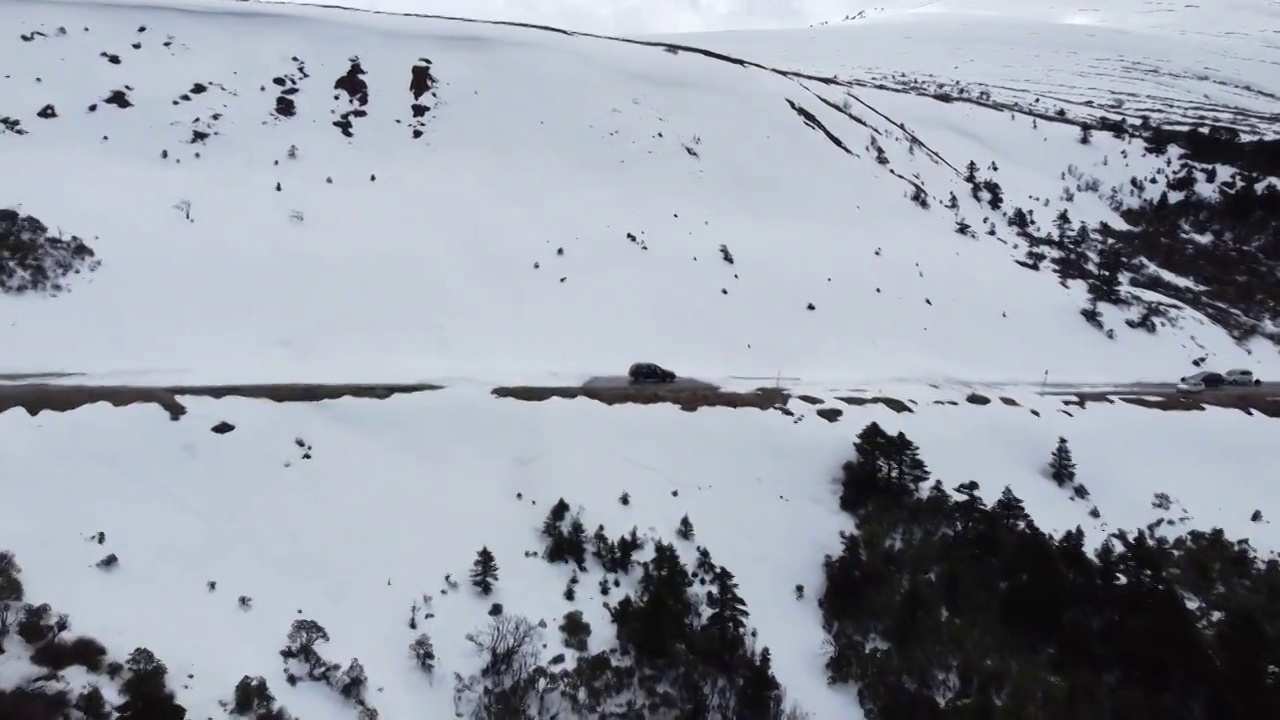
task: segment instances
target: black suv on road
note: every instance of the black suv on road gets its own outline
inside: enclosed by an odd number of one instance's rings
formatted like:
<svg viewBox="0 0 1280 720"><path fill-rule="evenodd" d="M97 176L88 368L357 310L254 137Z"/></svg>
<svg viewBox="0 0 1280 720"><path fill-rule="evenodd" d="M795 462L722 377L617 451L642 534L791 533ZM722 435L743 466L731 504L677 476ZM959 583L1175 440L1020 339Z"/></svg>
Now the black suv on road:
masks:
<svg viewBox="0 0 1280 720"><path fill-rule="evenodd" d="M671 383L677 379L677 375L673 372L653 363L643 362L637 362L630 366L628 375L632 383Z"/></svg>

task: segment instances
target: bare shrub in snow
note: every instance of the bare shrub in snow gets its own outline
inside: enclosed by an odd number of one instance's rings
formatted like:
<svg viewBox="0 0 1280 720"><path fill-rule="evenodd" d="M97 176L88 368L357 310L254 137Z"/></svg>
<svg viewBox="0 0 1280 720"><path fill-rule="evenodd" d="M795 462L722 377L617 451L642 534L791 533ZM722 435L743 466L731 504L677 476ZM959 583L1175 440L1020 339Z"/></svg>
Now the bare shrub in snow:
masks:
<svg viewBox="0 0 1280 720"><path fill-rule="evenodd" d="M455 672L454 698L456 714L483 720L512 717L526 717L525 710L535 704L548 702L553 688L548 686L551 675L540 663L540 628L525 616L504 614L496 617L484 628L468 637L481 654L483 664L478 674L465 677Z"/></svg>

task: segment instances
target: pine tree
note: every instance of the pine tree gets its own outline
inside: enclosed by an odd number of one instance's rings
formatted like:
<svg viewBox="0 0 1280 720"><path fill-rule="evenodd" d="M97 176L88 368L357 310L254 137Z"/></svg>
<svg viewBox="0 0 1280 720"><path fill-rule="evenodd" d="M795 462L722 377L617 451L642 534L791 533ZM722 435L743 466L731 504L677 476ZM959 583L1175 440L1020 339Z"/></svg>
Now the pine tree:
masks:
<svg viewBox="0 0 1280 720"><path fill-rule="evenodd" d="M680 521L677 530L677 535L683 540L688 541L692 541L695 535L695 530L687 514L685 514Z"/></svg>
<svg viewBox="0 0 1280 720"><path fill-rule="evenodd" d="M617 560L615 572L619 572L624 575L629 573L634 563L633 555L645 547L645 541L638 536L637 530L634 526L628 533L622 536L616 541Z"/></svg>
<svg viewBox="0 0 1280 720"><path fill-rule="evenodd" d="M561 526L562 522L569 515L570 507L564 499L560 498L553 506L550 511L547 518L544 522L542 533L547 539L554 539L562 535Z"/></svg>
<svg viewBox="0 0 1280 720"><path fill-rule="evenodd" d="M621 646L636 653L642 661L669 661L677 657L678 649L687 646L697 618L697 611L688 593L692 581L674 546L660 541L655 543L653 559L644 565L635 597L629 605L620 602L613 619L618 626L618 639Z"/></svg>
<svg viewBox="0 0 1280 720"><path fill-rule="evenodd" d="M696 550L695 570L704 577L711 578L715 576L718 566L713 562L708 549L703 546L698 546Z"/></svg>
<svg viewBox="0 0 1280 720"><path fill-rule="evenodd" d="M1114 303L1120 300L1121 274L1126 264L1123 248L1116 241L1107 241L1098 248L1095 272L1088 282L1087 287L1090 297L1102 302Z"/></svg>
<svg viewBox="0 0 1280 720"><path fill-rule="evenodd" d="M889 447L893 453L889 476L901 486L909 487L912 495L917 493L920 489L930 478L928 467L920 456L918 447L904 433L900 432L889 442Z"/></svg>
<svg viewBox="0 0 1280 720"><path fill-rule="evenodd" d="M492 592L494 583L498 581L498 566L495 558L491 551L485 546L478 552L470 574L470 578L474 587L478 589L482 595L489 596Z"/></svg>
<svg viewBox="0 0 1280 720"><path fill-rule="evenodd" d="M617 548L613 541L606 535L604 525L599 525L592 538L592 556L600 562L606 572L617 572Z"/></svg>
<svg viewBox="0 0 1280 720"><path fill-rule="evenodd" d="M1071 452L1066 439L1060 436L1051 457L1049 467L1052 479L1061 487L1074 483L1076 478L1076 467L1073 461Z"/></svg>
<svg viewBox="0 0 1280 720"><path fill-rule="evenodd" d="M719 567L714 578L715 587L714 602L708 602L713 611L708 618L708 625L716 628L728 635L741 636L745 634L748 614L745 600L740 596L735 576L727 568Z"/></svg>
<svg viewBox="0 0 1280 720"><path fill-rule="evenodd" d="M571 519L569 529L565 536L565 550L567 557L573 561L578 568L586 570L586 562L588 539L584 524L578 515L574 515Z"/></svg>
<svg viewBox="0 0 1280 720"><path fill-rule="evenodd" d="M125 665L129 672L120 688L127 701L116 708L120 711L119 720L185 720L186 710L175 702L174 693L167 688L167 667L147 648L137 648L130 655Z"/></svg>
<svg viewBox="0 0 1280 720"><path fill-rule="evenodd" d="M1081 248L1087 248L1092 244L1093 238L1093 234L1086 222L1080 221L1075 232L1074 241L1077 246Z"/></svg>
<svg viewBox="0 0 1280 720"><path fill-rule="evenodd" d="M1072 226L1072 221L1066 208L1062 208L1056 217L1054 223L1058 233L1059 240L1065 240Z"/></svg>
<svg viewBox="0 0 1280 720"><path fill-rule="evenodd" d="M888 447L892 439L874 420L862 429L859 433L854 447L856 456L854 460L846 462L843 468L842 491L840 498L840 507L847 512L855 513L864 508L882 485L884 472L882 468L884 456L888 454Z"/></svg>

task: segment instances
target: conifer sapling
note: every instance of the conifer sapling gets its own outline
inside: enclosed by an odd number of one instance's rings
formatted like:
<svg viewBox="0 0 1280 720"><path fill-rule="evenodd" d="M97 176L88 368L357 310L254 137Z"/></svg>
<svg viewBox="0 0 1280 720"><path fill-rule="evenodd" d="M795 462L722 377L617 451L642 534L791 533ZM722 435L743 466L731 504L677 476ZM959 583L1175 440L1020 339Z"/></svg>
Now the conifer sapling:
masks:
<svg viewBox="0 0 1280 720"><path fill-rule="evenodd" d="M498 579L498 566L495 558L491 551L485 546L478 552L471 571L470 576L472 583L485 597L492 593L494 584Z"/></svg>
<svg viewBox="0 0 1280 720"><path fill-rule="evenodd" d="M694 538L695 532L694 528L687 514L681 518L677 531L677 535L683 540L690 541Z"/></svg>
<svg viewBox="0 0 1280 720"><path fill-rule="evenodd" d="M1060 487L1074 483L1076 476L1076 467L1073 461L1071 452L1065 437L1059 437L1057 444L1051 456L1049 466L1051 477Z"/></svg>

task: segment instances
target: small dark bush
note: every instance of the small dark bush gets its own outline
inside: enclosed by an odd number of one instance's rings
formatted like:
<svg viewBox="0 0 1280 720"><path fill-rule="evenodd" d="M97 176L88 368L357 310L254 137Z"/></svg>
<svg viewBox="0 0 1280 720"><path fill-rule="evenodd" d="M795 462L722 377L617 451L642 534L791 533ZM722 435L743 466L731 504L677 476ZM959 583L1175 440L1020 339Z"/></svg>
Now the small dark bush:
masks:
<svg viewBox="0 0 1280 720"><path fill-rule="evenodd" d="M32 292L57 294L66 290L65 280L67 276L85 271L95 271L100 264L91 248L78 236L50 235L48 227L38 219L9 209L0 209L0 293L21 294Z"/></svg>
<svg viewBox="0 0 1280 720"><path fill-rule="evenodd" d="M260 676L252 677L245 675L237 684L234 690L231 713L244 716L253 715L274 708L275 698L269 689L266 679Z"/></svg>
<svg viewBox="0 0 1280 720"><path fill-rule="evenodd" d="M11 718L23 720L62 720L71 706L70 696L64 691L45 692L35 688L25 687L14 690L6 691L0 690L0 718Z"/></svg>
<svg viewBox="0 0 1280 720"><path fill-rule="evenodd" d="M48 604L33 605L28 604L23 607L21 616L16 627L16 631L19 637L30 646L34 647L47 640L54 635L53 623L50 617L52 610Z"/></svg>
<svg viewBox="0 0 1280 720"><path fill-rule="evenodd" d="M584 653L587 652L589 639L592 632L590 625L584 620L582 611L574 610L565 614L562 623L559 627L563 635L563 640L565 647Z"/></svg>
<svg viewBox="0 0 1280 720"><path fill-rule="evenodd" d="M425 633L419 635L410 646L410 651L419 667L429 674L433 672L436 662L436 656L433 644L429 636Z"/></svg>
<svg viewBox="0 0 1280 720"><path fill-rule="evenodd" d="M85 720L110 720L112 712L99 687L90 683L76 699L74 707L78 710Z"/></svg>
<svg viewBox="0 0 1280 720"><path fill-rule="evenodd" d="M59 671L72 666L79 666L97 674L104 668L107 649L95 639L87 637L80 637L70 641L59 638L43 643L32 652L31 660L34 664L53 670Z"/></svg>

